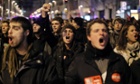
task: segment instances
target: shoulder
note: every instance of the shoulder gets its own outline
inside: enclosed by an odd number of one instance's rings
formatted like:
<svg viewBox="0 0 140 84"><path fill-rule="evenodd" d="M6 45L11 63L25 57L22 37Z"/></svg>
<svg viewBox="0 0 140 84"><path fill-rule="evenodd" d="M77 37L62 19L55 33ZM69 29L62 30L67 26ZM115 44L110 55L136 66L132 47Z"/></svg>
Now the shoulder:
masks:
<svg viewBox="0 0 140 84"><path fill-rule="evenodd" d="M115 53L113 50L110 55L110 58L113 60L118 60L119 63L124 64L122 63L127 64L124 58L121 54Z"/></svg>
<svg viewBox="0 0 140 84"><path fill-rule="evenodd" d="M84 52L80 53L77 53L75 56L75 58L72 63L74 66L78 66L82 64L84 61L85 56Z"/></svg>

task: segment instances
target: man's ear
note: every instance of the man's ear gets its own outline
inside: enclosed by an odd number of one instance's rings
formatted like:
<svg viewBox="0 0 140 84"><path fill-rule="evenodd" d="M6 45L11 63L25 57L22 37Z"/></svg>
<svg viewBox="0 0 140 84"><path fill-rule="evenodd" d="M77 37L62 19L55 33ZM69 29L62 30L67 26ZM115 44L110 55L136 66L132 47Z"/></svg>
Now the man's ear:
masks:
<svg viewBox="0 0 140 84"><path fill-rule="evenodd" d="M91 40L90 35L88 35L87 38L90 42Z"/></svg>
<svg viewBox="0 0 140 84"><path fill-rule="evenodd" d="M26 36L28 36L30 32L29 30L26 30L25 33Z"/></svg>

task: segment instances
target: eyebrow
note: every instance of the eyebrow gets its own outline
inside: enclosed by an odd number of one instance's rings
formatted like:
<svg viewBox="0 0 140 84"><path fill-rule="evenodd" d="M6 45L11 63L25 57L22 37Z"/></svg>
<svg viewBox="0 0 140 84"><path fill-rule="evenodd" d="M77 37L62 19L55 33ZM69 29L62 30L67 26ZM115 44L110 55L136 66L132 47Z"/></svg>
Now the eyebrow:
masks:
<svg viewBox="0 0 140 84"><path fill-rule="evenodd" d="M16 25L12 26L12 28L18 27L19 28L21 27L19 26L14 26Z"/></svg>

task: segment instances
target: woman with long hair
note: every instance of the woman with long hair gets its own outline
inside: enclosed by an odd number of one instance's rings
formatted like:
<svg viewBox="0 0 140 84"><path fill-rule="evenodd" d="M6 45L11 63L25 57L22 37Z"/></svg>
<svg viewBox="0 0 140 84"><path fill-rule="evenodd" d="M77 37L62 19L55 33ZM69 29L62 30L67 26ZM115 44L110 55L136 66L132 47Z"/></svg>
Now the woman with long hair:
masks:
<svg viewBox="0 0 140 84"><path fill-rule="evenodd" d="M138 40L139 39L139 35L137 29L135 25L131 23L126 23L122 29L120 33L120 34L117 45L114 50L115 52L122 55L128 64L129 66L133 63L134 59L135 61L139 59L140 57L140 44Z"/></svg>
<svg viewBox="0 0 140 84"><path fill-rule="evenodd" d="M68 24L69 25L65 25L62 30L61 33L61 37L55 49L54 50L53 57L55 58L56 62L56 68L58 72L60 78L63 82L64 84L64 78L65 74L67 71L69 67L69 66L74 59L75 58L75 54L76 54L80 53L84 51L84 46L80 43L76 42L75 37L75 29L72 25Z"/></svg>

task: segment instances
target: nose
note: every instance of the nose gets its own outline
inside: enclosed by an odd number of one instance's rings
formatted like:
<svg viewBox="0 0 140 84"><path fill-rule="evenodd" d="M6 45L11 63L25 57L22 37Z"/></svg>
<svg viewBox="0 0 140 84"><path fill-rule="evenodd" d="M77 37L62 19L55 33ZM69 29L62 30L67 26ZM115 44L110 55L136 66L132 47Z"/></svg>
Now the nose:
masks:
<svg viewBox="0 0 140 84"><path fill-rule="evenodd" d="M99 34L102 35L104 34L103 30L100 30Z"/></svg>
<svg viewBox="0 0 140 84"><path fill-rule="evenodd" d="M53 28L55 28L55 25L52 25Z"/></svg>
<svg viewBox="0 0 140 84"><path fill-rule="evenodd" d="M71 33L68 31L67 30L66 35L69 35Z"/></svg>
<svg viewBox="0 0 140 84"><path fill-rule="evenodd" d="M37 26L33 26L34 30L36 27Z"/></svg>
<svg viewBox="0 0 140 84"><path fill-rule="evenodd" d="M12 29L9 29L8 32L8 34L11 34L12 33Z"/></svg>

